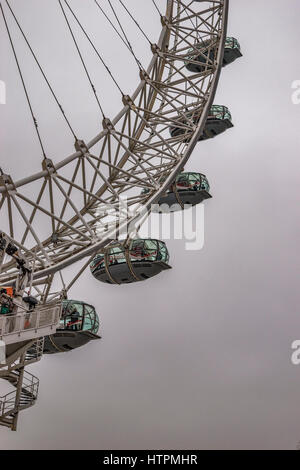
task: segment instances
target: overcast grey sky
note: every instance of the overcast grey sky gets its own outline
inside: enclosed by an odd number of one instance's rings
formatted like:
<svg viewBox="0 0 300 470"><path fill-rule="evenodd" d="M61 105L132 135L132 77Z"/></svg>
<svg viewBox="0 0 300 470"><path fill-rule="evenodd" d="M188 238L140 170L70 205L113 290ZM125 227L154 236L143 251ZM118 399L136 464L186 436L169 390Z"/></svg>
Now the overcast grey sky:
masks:
<svg viewBox="0 0 300 470"><path fill-rule="evenodd" d="M70 353L47 357L29 369L41 379L39 400L35 407L21 413L17 434L0 427L0 449L134 449L138 448L243 449L294 449L300 438L300 366L291 365L291 342L300 338L299 291L299 140L300 105L293 105L291 99L291 83L300 77L298 45L300 41L299 24L300 5L298 0L231 0L228 34L239 38L244 57L223 71L216 98L217 103L229 106L236 126L218 138L198 144L186 169L204 172L209 178L213 198L205 205L205 247L200 251L185 251L184 241L168 241L173 269L143 283L125 286L106 286L93 279L87 270L75 287L72 296L96 305L102 324L102 339ZM97 110L87 87L71 43L63 39L64 29L54 0L13 0L12 2L42 57L76 124L87 140L98 131ZM0 107L1 164L18 178L37 170L40 156L5 34L1 23L1 50L0 79L5 80L8 88L7 105ZM137 83L137 73L133 63L127 66L128 56L118 53L118 45L102 19L85 1L73 0L72 4L81 9L91 28L98 29L99 44L127 91L131 92ZM68 155L73 144L52 104L47 107L47 114L41 112L43 96L38 89L33 97L38 108L42 128L48 128L50 152L63 151ZM131 0L132 8L152 39L157 37L161 26L149 0ZM102 69L99 83L103 91L104 105L114 116L120 100ZM140 55L148 62L150 55L149 48L129 21L124 19ZM77 66L79 81L73 84L72 75ZM26 60L25 71L35 74Z"/></svg>

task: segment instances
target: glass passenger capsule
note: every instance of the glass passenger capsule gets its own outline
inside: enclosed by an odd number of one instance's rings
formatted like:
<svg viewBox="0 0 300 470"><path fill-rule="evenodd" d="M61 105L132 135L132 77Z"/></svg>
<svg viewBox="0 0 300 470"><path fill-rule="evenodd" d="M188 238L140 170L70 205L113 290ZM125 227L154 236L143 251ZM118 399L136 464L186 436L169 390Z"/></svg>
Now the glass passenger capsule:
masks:
<svg viewBox="0 0 300 470"><path fill-rule="evenodd" d="M73 300L62 300L62 313L59 325L56 331L53 335L45 337L44 348L44 354L50 354L69 351L87 344L89 341L101 338L98 334L99 326L99 318L93 306L81 301Z"/></svg>
<svg viewBox="0 0 300 470"><path fill-rule="evenodd" d="M145 280L158 274L162 271L171 268L168 264L169 260L169 254L165 243L161 241L153 239L136 239L132 241L127 249L122 243L117 242L109 246L101 253L97 254L90 265L91 272L96 279L100 281L112 284L120 284L136 282Z"/></svg>
<svg viewBox="0 0 300 470"><path fill-rule="evenodd" d="M233 126L231 113L227 107L222 105L213 105L210 110L205 125L202 135L200 135L198 141L206 140L214 137L224 132ZM174 125L169 128L171 137L186 135L184 142L189 142L193 133L193 129L191 127L190 120L192 124L197 125L201 115L202 109L195 109L186 113L186 118L181 116L178 118L178 125Z"/></svg>
<svg viewBox="0 0 300 470"><path fill-rule="evenodd" d="M201 43L195 44L194 48L191 48L188 52L188 57L185 63L186 68L190 71L196 73L204 72L207 67L212 67L213 64L216 58L216 45L209 40ZM226 37L225 44L223 60L223 67L233 62L240 57L242 57L241 48L239 43L237 39L232 37Z"/></svg>
<svg viewBox="0 0 300 470"><path fill-rule="evenodd" d="M203 202L203 200L208 199L212 197L209 192L210 190L210 185L205 175L195 172L183 172L178 175L175 182L159 200L158 203L153 205L153 212L161 212L159 213L179 211L190 205L193 206Z"/></svg>

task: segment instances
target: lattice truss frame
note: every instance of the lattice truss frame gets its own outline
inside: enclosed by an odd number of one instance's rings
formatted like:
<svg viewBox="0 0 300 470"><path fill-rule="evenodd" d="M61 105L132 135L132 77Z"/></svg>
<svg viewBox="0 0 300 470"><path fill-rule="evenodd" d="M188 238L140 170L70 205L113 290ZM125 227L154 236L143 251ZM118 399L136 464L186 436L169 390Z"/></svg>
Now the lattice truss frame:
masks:
<svg viewBox="0 0 300 470"><path fill-rule="evenodd" d="M209 109L213 102L222 64L228 12L228 0L199 1L167 0L166 15L161 18L162 30L158 43L152 45L153 58L147 70L140 69L140 83L133 96L122 96L124 109L113 119L103 118L103 130L89 143L77 139L75 146L76 152L60 162L44 158L41 172L16 182L8 175L0 176L0 200L1 228L10 238L31 266L33 273L31 283L41 301L47 300L54 274L79 260L85 260L85 266L75 275L77 279L95 252L123 233L130 235L131 228L149 214L151 207L173 182L190 156L203 130ZM203 56L206 62L203 72L194 74L185 69L185 61L196 53L199 57L199 45L210 43L208 54ZM16 278L17 270L15 263L4 258L2 262L0 284L12 283ZM171 125L183 128L185 133L172 138L168 130ZM200 118L194 123L193 116L195 111ZM210 52L211 47L215 53L212 61Z"/></svg>

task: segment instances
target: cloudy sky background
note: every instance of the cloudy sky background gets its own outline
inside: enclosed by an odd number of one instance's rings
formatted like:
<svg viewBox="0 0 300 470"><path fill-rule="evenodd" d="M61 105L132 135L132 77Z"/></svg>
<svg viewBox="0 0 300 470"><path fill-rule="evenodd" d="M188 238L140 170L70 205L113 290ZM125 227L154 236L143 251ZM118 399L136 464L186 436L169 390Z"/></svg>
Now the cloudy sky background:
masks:
<svg viewBox="0 0 300 470"><path fill-rule="evenodd" d="M223 70L215 102L229 106L236 126L217 139L199 144L185 169L204 172L209 178L213 198L205 205L205 245L201 251L185 251L185 240L168 242L173 269L143 283L119 287L100 284L87 271L73 289L72 296L94 304L101 319L103 338L73 352L45 358L30 369L41 381L38 404L20 415L18 432L14 434L0 427L0 449L134 449L138 448L243 449L294 449L300 439L300 366L291 365L291 343L300 337L299 294L299 127L300 105L291 104L292 82L300 78L300 67L298 49L300 3L296 0L231 0L228 34L239 38L244 57ZM12 3L63 100L65 110L72 114L72 121L86 141L100 128L100 117L59 12L57 1L13 0ZM2 22L0 30L0 79L7 83L7 105L0 108L1 165L17 179L40 169L40 155ZM31 79L31 93L50 154L64 156L72 152L73 141L45 90L37 86L41 81L22 42L17 40L25 72ZM73 0L72 5L86 20L107 60L128 93L132 92L137 83L137 70L94 7L81 0ZM86 52L107 112L114 116L120 107L120 99L103 68L99 68L93 56ZM159 19L150 1L133 0L131 8L154 42L160 31ZM138 53L147 65L150 56L148 45L125 15L123 19Z"/></svg>

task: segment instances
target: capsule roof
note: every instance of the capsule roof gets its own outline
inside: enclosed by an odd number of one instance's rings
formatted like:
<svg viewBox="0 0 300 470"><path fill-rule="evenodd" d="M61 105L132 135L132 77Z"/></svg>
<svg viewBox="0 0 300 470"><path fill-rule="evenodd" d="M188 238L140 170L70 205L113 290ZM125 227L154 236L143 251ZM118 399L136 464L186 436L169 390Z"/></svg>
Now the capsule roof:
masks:
<svg viewBox="0 0 300 470"><path fill-rule="evenodd" d="M139 261L142 259L149 261L162 261L168 264L169 258L169 253L165 243L162 241L154 239L136 239L131 241L128 250L131 262ZM107 248L107 257L109 266L125 263L127 262L126 257L126 248L120 243L115 243L115 244ZM103 252L96 255L90 265L91 271L93 272L98 269L105 266L105 253Z"/></svg>

